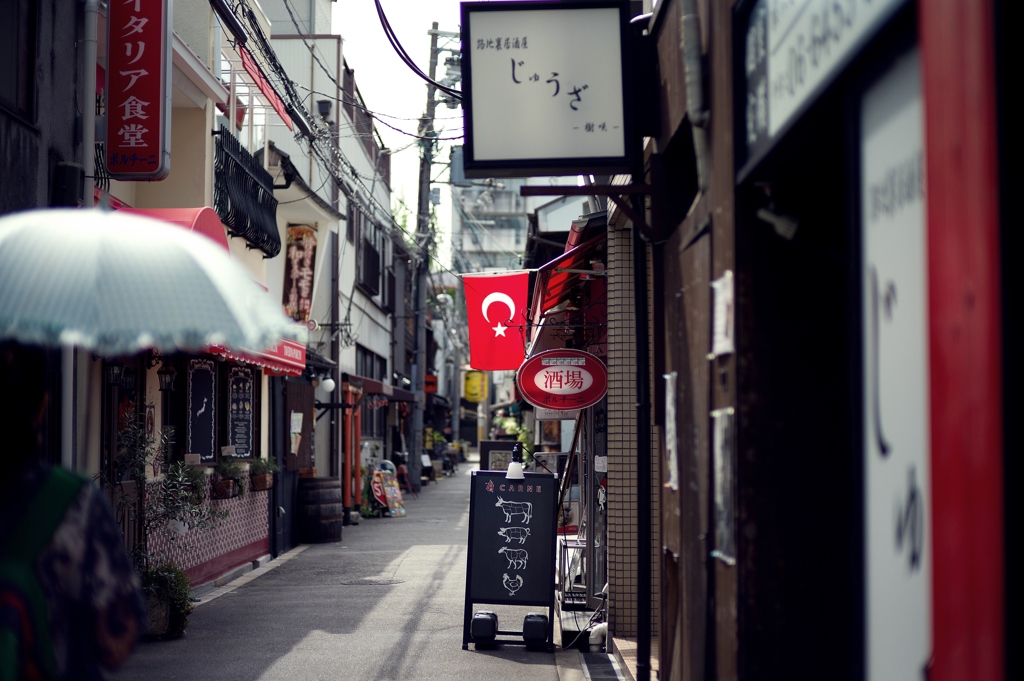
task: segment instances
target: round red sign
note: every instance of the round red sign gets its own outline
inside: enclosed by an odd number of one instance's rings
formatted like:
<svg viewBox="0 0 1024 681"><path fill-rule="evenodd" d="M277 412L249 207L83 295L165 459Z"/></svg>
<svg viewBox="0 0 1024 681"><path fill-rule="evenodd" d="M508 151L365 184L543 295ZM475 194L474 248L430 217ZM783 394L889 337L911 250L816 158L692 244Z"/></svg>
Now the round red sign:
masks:
<svg viewBox="0 0 1024 681"><path fill-rule="evenodd" d="M537 407L559 410L576 410L594 405L604 397L607 391L607 370L602 361L592 354L572 349L558 349L541 352L525 361L517 373L517 383L521 394L528 402Z"/></svg>

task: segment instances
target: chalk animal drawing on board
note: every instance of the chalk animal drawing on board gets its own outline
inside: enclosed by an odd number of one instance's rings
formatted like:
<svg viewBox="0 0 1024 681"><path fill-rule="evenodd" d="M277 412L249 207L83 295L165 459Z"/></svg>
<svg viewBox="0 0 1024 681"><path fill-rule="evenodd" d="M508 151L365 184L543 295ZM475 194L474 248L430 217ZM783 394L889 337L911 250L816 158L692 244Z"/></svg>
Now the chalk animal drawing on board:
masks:
<svg viewBox="0 0 1024 681"><path fill-rule="evenodd" d="M507 573L503 573L503 583L505 587L509 592L510 596L514 596L517 591L523 586L523 579L521 575L517 575L515 579L510 579Z"/></svg>
<svg viewBox="0 0 1024 681"><path fill-rule="evenodd" d="M505 527L498 530L498 535L505 538L506 543L510 543L514 539L518 539L522 545L530 533L530 528L514 527Z"/></svg>
<svg viewBox="0 0 1024 681"><path fill-rule="evenodd" d="M522 549L510 549L502 546L498 551L499 554L504 554L508 562L508 568L515 569L525 569L528 558L528 554L526 550Z"/></svg>
<svg viewBox="0 0 1024 681"><path fill-rule="evenodd" d="M528 502L506 502L499 495L495 506L501 508L505 515L505 522L511 522L513 515L522 515L524 524L529 524L532 516L532 503Z"/></svg>

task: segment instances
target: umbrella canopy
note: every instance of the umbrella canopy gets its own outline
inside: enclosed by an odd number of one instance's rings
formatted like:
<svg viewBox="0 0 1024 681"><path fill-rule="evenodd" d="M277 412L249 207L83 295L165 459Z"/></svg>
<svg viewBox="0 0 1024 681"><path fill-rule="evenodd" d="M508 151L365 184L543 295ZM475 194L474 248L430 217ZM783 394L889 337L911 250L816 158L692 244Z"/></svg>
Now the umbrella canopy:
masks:
<svg viewBox="0 0 1024 681"><path fill-rule="evenodd" d="M155 219L93 209L65 210L33 210L0 218L0 338L41 345L76 345L106 356L133 354L145 349L199 351L214 343L230 349L264 349L280 338L294 338L294 324L239 264L206 238Z"/></svg>

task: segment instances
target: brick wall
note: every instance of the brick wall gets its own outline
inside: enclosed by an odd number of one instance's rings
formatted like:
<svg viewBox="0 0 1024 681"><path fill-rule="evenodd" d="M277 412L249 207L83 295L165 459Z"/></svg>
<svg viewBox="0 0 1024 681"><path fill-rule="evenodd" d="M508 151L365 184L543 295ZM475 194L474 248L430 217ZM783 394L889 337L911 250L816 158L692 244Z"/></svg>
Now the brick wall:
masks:
<svg viewBox="0 0 1024 681"><path fill-rule="evenodd" d="M636 463L636 357L632 230L610 228L608 235L608 368L609 375L607 447L608 453L608 572L609 590L608 620L612 636L633 638L637 633L636 599L637 525ZM652 431L651 479L652 483L652 543L648 549L652 553L651 632L657 633L660 578L657 546L661 545L658 533L658 503L657 484L659 473L658 441ZM653 291L654 282L648 273L648 292ZM653 337L651 333L648 352L652 353ZM649 324L651 306L647 306ZM652 379L652 390L658 384Z"/></svg>

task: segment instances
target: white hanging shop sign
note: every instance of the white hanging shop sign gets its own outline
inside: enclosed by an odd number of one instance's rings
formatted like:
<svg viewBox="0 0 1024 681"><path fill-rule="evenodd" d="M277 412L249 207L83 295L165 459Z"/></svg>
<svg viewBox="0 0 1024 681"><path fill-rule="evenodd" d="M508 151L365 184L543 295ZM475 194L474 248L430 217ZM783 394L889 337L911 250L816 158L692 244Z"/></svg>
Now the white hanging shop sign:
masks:
<svg viewBox="0 0 1024 681"><path fill-rule="evenodd" d="M464 171L467 177L496 177L590 173L605 174L629 170L634 159L628 90L628 4L622 0L596 0L579 2L470 2L462 4L463 106L465 117Z"/></svg>

